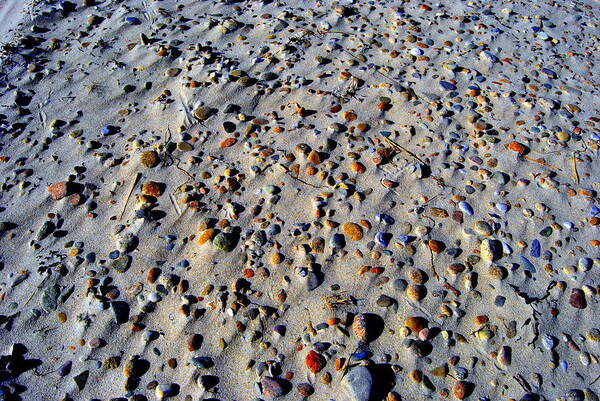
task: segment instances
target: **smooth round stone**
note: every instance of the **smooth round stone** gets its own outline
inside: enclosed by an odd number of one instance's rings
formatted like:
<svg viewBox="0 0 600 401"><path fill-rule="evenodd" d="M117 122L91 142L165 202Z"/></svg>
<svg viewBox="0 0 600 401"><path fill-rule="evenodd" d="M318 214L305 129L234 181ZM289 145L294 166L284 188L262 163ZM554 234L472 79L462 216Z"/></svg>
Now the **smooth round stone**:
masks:
<svg viewBox="0 0 600 401"><path fill-rule="evenodd" d="M509 210L509 206L507 204L503 203L496 203L495 208L501 212L505 213Z"/></svg>
<svg viewBox="0 0 600 401"><path fill-rule="evenodd" d="M508 183L510 179L510 178L506 173L500 172L495 172L492 177L496 182L502 185L504 185Z"/></svg>
<svg viewBox="0 0 600 401"><path fill-rule="evenodd" d="M280 378L266 376L261 379L260 383L262 391L262 395L266 398L271 400L282 396L286 394L289 390L289 383L286 381Z"/></svg>
<svg viewBox="0 0 600 401"><path fill-rule="evenodd" d="M493 234L493 230L491 226L486 222L481 220L476 222L473 226L473 230L479 235L484 236L489 236Z"/></svg>
<svg viewBox="0 0 600 401"><path fill-rule="evenodd" d="M178 386L176 384L170 383L172 384L163 384L159 385L155 388L155 392L156 396L158 399L162 399L175 396L177 393Z"/></svg>
<svg viewBox="0 0 600 401"><path fill-rule="evenodd" d="M370 401L373 382L372 376L369 370L364 366L359 366L350 370L344 377L341 382L342 386L345 390L350 401Z"/></svg>
<svg viewBox="0 0 600 401"><path fill-rule="evenodd" d="M584 257L585 258L580 258L578 261L578 269L581 271L589 271L591 268L593 264L593 263L592 259Z"/></svg>
<svg viewBox="0 0 600 401"><path fill-rule="evenodd" d="M470 216L473 216L474 212L473 209L469 203L465 201L461 201L458 205L461 211Z"/></svg>
<svg viewBox="0 0 600 401"><path fill-rule="evenodd" d="M403 222L400 224L399 231L398 235L402 235L406 236L409 235L412 230L413 227L412 227L411 223L407 222Z"/></svg>
<svg viewBox="0 0 600 401"><path fill-rule="evenodd" d="M127 255L123 255L113 260L113 261L111 265L113 269L114 270L119 273L125 273L129 268L131 264L131 256Z"/></svg>
<svg viewBox="0 0 600 401"><path fill-rule="evenodd" d="M393 288L398 291L405 291L406 289L408 284L406 280L400 278L396 278L392 283Z"/></svg>
<svg viewBox="0 0 600 401"><path fill-rule="evenodd" d="M177 150L182 151L180 152L185 152L193 150L193 146L190 144L186 142L178 142L177 145Z"/></svg>
<svg viewBox="0 0 600 401"><path fill-rule="evenodd" d="M231 252L235 247L237 243L237 239L233 233L229 233L221 232L215 236L212 243L218 249L225 252Z"/></svg>
<svg viewBox="0 0 600 401"><path fill-rule="evenodd" d="M333 234L330 240L330 247L336 249L341 249L345 247L346 243L344 235L339 233L335 233L337 234Z"/></svg>
<svg viewBox="0 0 600 401"><path fill-rule="evenodd" d="M499 240L488 239L484 239L481 244L480 249L480 255L483 260L488 261L494 261L500 259L502 256L502 245Z"/></svg>

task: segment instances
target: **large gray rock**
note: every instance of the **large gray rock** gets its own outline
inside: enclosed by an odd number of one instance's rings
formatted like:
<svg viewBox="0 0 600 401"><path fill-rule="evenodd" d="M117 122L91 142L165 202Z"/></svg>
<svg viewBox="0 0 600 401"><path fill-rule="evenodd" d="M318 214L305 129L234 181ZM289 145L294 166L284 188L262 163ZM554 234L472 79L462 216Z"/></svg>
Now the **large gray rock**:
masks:
<svg viewBox="0 0 600 401"><path fill-rule="evenodd" d="M351 401L369 401L371 397L371 392L373 381L372 376L368 369L364 366L359 366L352 369L342 380L342 386L346 391Z"/></svg>

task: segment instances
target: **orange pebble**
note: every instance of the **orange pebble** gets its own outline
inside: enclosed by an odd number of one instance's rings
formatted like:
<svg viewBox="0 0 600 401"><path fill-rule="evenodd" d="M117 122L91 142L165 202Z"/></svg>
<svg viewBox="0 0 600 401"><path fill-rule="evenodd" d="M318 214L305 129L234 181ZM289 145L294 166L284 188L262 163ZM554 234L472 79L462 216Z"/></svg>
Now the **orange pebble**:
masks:
<svg viewBox="0 0 600 401"><path fill-rule="evenodd" d="M252 269L246 268L248 269L244 269L243 273L245 278L250 278L254 277L254 271Z"/></svg>

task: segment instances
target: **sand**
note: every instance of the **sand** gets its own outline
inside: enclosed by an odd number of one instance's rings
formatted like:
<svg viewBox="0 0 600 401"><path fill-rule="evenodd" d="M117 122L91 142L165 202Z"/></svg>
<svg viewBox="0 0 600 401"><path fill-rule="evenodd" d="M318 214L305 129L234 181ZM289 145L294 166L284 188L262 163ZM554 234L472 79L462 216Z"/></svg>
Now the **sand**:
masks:
<svg viewBox="0 0 600 401"><path fill-rule="evenodd" d="M598 2L254 1L35 2L4 2L0 11L2 51L0 133L1 208L0 289L1 387L5 399L42 400L143 399L204 400L300 399L358 401L432 399L597 400L600 323L598 316L598 150Z"/></svg>

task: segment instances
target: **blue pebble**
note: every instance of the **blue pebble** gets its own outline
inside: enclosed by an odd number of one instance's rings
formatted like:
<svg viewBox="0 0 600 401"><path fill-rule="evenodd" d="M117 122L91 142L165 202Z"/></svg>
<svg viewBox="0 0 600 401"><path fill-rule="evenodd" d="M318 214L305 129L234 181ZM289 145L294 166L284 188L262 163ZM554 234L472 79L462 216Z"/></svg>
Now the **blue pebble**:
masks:
<svg viewBox="0 0 600 401"><path fill-rule="evenodd" d="M457 88L455 85L449 82L445 81L440 81L440 86L444 89L450 91L456 90Z"/></svg>
<svg viewBox="0 0 600 401"><path fill-rule="evenodd" d="M337 233L332 236L330 240L330 244L331 248L337 249L341 249L345 247L346 243L344 234Z"/></svg>
<svg viewBox="0 0 600 401"><path fill-rule="evenodd" d="M145 218L149 215L147 210L145 209L139 209L135 211L135 217L138 218Z"/></svg>
<svg viewBox="0 0 600 401"><path fill-rule="evenodd" d="M379 232L375 235L375 240L378 245L385 248L389 245L389 243L393 236L389 233Z"/></svg>
<svg viewBox="0 0 600 401"><path fill-rule="evenodd" d="M405 243L409 242L409 236L405 235L399 235L398 238L399 241L403 243Z"/></svg>
<svg viewBox="0 0 600 401"><path fill-rule="evenodd" d="M111 259L117 259L120 255L120 251L118 250L113 250L115 251L111 251L108 256L110 260Z"/></svg>
<svg viewBox="0 0 600 401"><path fill-rule="evenodd" d="M552 261L553 257L553 255L551 251L547 250L545 250L542 255L542 258L547 261L550 262Z"/></svg>
<svg viewBox="0 0 600 401"><path fill-rule="evenodd" d="M376 221L383 223L387 225L393 225L395 222L394 218L386 214L382 213L376 215Z"/></svg>
<svg viewBox="0 0 600 401"><path fill-rule="evenodd" d="M451 107L458 112L462 112L464 109L464 107L462 105L456 104Z"/></svg>
<svg viewBox="0 0 600 401"><path fill-rule="evenodd" d="M125 20L128 23L132 25L137 25L141 24L141 22L138 18L134 17L126 17Z"/></svg>
<svg viewBox="0 0 600 401"><path fill-rule="evenodd" d="M96 258L96 254L93 252L91 252L86 255L86 259L87 263L91 264L95 262Z"/></svg>
<svg viewBox="0 0 600 401"><path fill-rule="evenodd" d="M574 228L574 224L572 222L568 222L568 221L562 224L565 229L570 230L572 230Z"/></svg>
<svg viewBox="0 0 600 401"><path fill-rule="evenodd" d="M119 130L119 128L115 126L109 125L105 125L101 130L102 135L107 136L107 135L111 135L117 133Z"/></svg>
<svg viewBox="0 0 600 401"><path fill-rule="evenodd" d="M593 207L592 205L591 211L592 212L590 212L592 216L596 216L599 212L600 214L600 210L595 204Z"/></svg>
<svg viewBox="0 0 600 401"><path fill-rule="evenodd" d="M509 210L509 206L507 204L503 203L497 203L495 206L497 207L495 208L504 213L505 213Z"/></svg>
<svg viewBox="0 0 600 401"><path fill-rule="evenodd" d="M184 259L177 263L176 267L182 268L186 268L189 267L190 264L188 260Z"/></svg>
<svg viewBox="0 0 600 401"><path fill-rule="evenodd" d="M524 269L532 273L536 273L536 269L535 267L526 257L522 256L520 257L521 261L523 264Z"/></svg>
<svg viewBox="0 0 600 401"><path fill-rule="evenodd" d="M540 257L541 252L541 248L540 243L538 239L534 239L532 242L530 252L530 256L533 257L537 258Z"/></svg>
<svg viewBox="0 0 600 401"><path fill-rule="evenodd" d="M281 232L281 228L279 224L274 224L270 226L269 226L267 230L266 231L267 234L273 236L278 234Z"/></svg>
<svg viewBox="0 0 600 401"><path fill-rule="evenodd" d="M552 70L546 68L542 68L542 72L552 78L556 78L557 77L556 73Z"/></svg>
<svg viewBox="0 0 600 401"><path fill-rule="evenodd" d="M177 236L172 234L168 234L167 236L166 234L166 239L169 241L175 241L177 238Z"/></svg>
<svg viewBox="0 0 600 401"><path fill-rule="evenodd" d="M174 249L175 245L175 243L170 242L172 243L168 243L165 247L166 250L170 251Z"/></svg>
<svg viewBox="0 0 600 401"><path fill-rule="evenodd" d="M596 134L592 134L591 133L590 138L595 141L599 141L600 139L600 135Z"/></svg>
<svg viewBox="0 0 600 401"><path fill-rule="evenodd" d="M542 29L541 28L537 26L534 26L531 28L533 32L538 32Z"/></svg>
<svg viewBox="0 0 600 401"><path fill-rule="evenodd" d="M461 210L462 211L468 215L471 216L473 216L474 212L472 207L469 203L465 201L461 201L458 205Z"/></svg>

